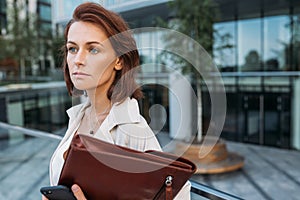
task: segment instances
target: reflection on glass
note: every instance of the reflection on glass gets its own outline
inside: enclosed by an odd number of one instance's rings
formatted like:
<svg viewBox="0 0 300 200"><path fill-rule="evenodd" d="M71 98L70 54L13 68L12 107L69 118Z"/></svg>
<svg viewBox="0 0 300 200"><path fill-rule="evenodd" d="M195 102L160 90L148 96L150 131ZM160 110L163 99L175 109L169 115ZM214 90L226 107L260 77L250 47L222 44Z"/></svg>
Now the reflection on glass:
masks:
<svg viewBox="0 0 300 200"><path fill-rule="evenodd" d="M231 21L233 22L223 22L214 24L214 31L215 29L214 37L213 52L214 60L217 65L220 69L222 71L236 71L236 47L235 40L236 36L235 31L235 22Z"/></svg>
<svg viewBox="0 0 300 200"><path fill-rule="evenodd" d="M261 70L261 19L251 19L247 20L242 20L238 21L238 49L239 47L238 59L239 71L257 71Z"/></svg>
<svg viewBox="0 0 300 200"><path fill-rule="evenodd" d="M152 31L150 32L138 32L134 34L134 35L140 55L140 59L142 66L142 73L153 73L162 72L166 71L165 67L165 63L163 59L162 58L162 51L164 44L163 32L161 31Z"/></svg>
<svg viewBox="0 0 300 200"><path fill-rule="evenodd" d="M52 0L52 4L53 14L54 17L60 20L67 20L71 18L72 16L73 10L80 4L86 2L85 0L78 0L66 1L56 0ZM89 0L89 2L95 2L99 3L99 0Z"/></svg>
<svg viewBox="0 0 300 200"><path fill-rule="evenodd" d="M300 46L300 25L299 16L294 16L293 29L293 36L294 40L293 45L294 50L293 59L291 60L291 55L289 54L291 35L290 28L290 20L288 16L282 15L280 16L276 16L261 18L243 20L227 22L215 23L214 26L215 33L214 34L213 56L216 63L222 71L235 71L236 61L236 55L238 55L238 61L239 71L259 71L263 70L268 71L289 70L291 69L290 62L294 66L299 66L297 53ZM236 23L238 27L236 34L235 27ZM238 44L236 44L236 36L237 38Z"/></svg>
<svg viewBox="0 0 300 200"><path fill-rule="evenodd" d="M293 31L292 35L293 39L292 47L292 52L289 51L291 50L287 50L287 55L291 55L290 56L288 60L288 63L290 63L292 69L295 70L300 70L300 58L299 54L300 50L300 17L299 10L298 8L297 14L293 16L293 25L292 29ZM290 45L289 46L290 48Z"/></svg>
<svg viewBox="0 0 300 200"><path fill-rule="evenodd" d="M51 7L47 6L40 5L40 15L41 19L46 20L52 21L51 20Z"/></svg>
<svg viewBox="0 0 300 200"><path fill-rule="evenodd" d="M6 1L0 1L0 13L3 13L4 14L6 10ZM1 17L2 17L2 16L1 15Z"/></svg>
<svg viewBox="0 0 300 200"><path fill-rule="evenodd" d="M51 0L38 0L41 2L47 3L51 3Z"/></svg>
<svg viewBox="0 0 300 200"><path fill-rule="evenodd" d="M6 19L7 21L6 16L6 1L0 1L0 35L4 35L6 31Z"/></svg>
<svg viewBox="0 0 300 200"><path fill-rule="evenodd" d="M137 44L140 52L141 57L141 61L142 67L141 66L142 72L143 73L152 72L156 71L155 70L153 65L149 65L149 63L153 63L152 56L151 58L152 51L153 50L148 47L151 47L152 39L152 34L151 34L148 32L140 32L142 33L138 33L136 37L138 38Z"/></svg>
<svg viewBox="0 0 300 200"><path fill-rule="evenodd" d="M272 71L285 70L287 69L286 62L286 58L285 51L287 44L289 44L290 39L289 24L289 20L288 16L276 16L272 17L268 17L264 18L264 54L263 52L264 57L263 59L264 63L264 67L266 71Z"/></svg>

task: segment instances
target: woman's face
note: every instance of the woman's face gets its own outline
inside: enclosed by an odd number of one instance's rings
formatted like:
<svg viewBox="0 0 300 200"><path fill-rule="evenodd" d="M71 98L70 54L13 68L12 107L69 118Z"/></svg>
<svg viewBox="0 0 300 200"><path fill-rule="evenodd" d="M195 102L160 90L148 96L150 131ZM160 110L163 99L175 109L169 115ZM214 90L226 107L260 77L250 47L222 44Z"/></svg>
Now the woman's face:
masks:
<svg viewBox="0 0 300 200"><path fill-rule="evenodd" d="M68 33L67 38L67 61L69 69L70 76L73 83L76 88L80 90L90 90L99 89L102 91L107 91L112 83L115 77L116 70L120 70L121 66L118 59L116 58L115 53L106 35L102 29L95 25L91 23L85 22L74 22L71 26Z"/></svg>

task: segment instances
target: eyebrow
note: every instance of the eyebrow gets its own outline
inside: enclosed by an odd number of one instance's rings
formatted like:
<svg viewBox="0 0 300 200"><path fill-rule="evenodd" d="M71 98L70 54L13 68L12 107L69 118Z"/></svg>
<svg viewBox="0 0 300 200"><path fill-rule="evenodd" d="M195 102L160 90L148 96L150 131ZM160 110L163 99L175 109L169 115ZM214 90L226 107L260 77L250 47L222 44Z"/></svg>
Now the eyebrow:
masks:
<svg viewBox="0 0 300 200"><path fill-rule="evenodd" d="M97 44L103 47L105 46L101 43L97 41L90 41L86 43L88 45L93 44ZM67 41L67 43L71 43L72 44L77 45L76 42L72 41Z"/></svg>

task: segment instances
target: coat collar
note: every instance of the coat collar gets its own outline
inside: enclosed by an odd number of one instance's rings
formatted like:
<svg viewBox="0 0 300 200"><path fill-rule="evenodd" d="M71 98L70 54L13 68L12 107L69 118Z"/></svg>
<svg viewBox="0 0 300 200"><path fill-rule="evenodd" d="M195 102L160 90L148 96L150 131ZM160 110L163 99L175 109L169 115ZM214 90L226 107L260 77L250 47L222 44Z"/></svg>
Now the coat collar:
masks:
<svg viewBox="0 0 300 200"><path fill-rule="evenodd" d="M114 103L109 114L108 114L107 118L108 126L109 130L113 129L116 126L123 124L129 124L136 123L140 122L140 116L138 103L136 99L127 97L124 101L120 102ZM87 108L91 105L89 100L85 100L87 101L79 105L74 106L66 111L71 121L72 119L78 117L82 118L84 112L86 108Z"/></svg>
<svg viewBox="0 0 300 200"><path fill-rule="evenodd" d="M140 116L138 104L136 99L132 98L131 100L129 97L124 100L124 101L119 103L115 103L112 107L112 108L108 116L109 130L110 130L116 126L118 125L125 124L129 124L136 123L140 122Z"/></svg>

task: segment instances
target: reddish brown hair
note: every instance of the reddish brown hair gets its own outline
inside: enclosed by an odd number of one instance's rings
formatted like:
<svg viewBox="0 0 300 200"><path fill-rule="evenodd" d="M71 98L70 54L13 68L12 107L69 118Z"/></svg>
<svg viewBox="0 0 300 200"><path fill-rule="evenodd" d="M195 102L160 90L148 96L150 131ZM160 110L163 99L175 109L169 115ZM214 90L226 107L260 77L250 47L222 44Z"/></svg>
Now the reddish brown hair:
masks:
<svg viewBox="0 0 300 200"><path fill-rule="evenodd" d="M70 27L73 23L78 21L87 22L91 23L101 28L105 32L111 43L114 50L122 65L122 69L117 71L116 72L115 80L114 80L107 93L107 97L113 102L119 102L123 101L126 97L132 97L138 99L143 96L141 90L137 86L134 75L134 68L139 67L139 54L137 50L136 43L134 39L130 33L127 25L123 19L119 15L104 8L100 5L96 3L87 2L80 5L76 8L73 14L73 18L69 22L66 27L64 32L65 42L67 42L67 38ZM64 76L68 91L72 97L74 90L74 86L71 80L69 72L69 68L67 62L67 49L68 48L64 47L64 59L63 64Z"/></svg>

